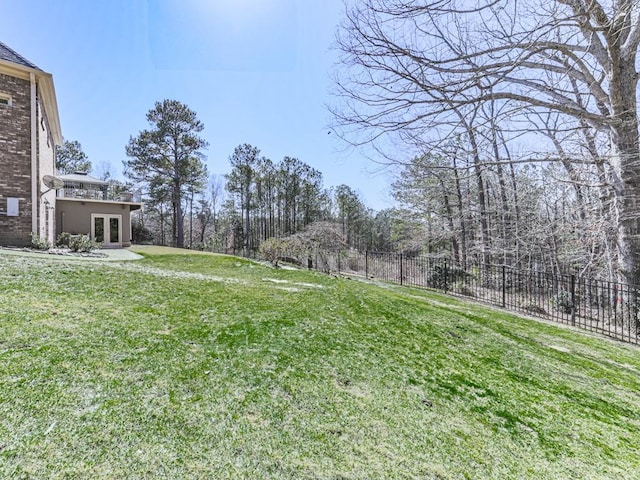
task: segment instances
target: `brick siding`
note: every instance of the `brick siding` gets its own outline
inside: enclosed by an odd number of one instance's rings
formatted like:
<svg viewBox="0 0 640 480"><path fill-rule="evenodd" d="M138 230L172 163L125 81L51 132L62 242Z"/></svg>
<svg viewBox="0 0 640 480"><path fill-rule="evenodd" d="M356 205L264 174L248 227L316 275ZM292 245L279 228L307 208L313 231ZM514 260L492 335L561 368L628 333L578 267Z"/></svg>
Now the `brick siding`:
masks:
<svg viewBox="0 0 640 480"><path fill-rule="evenodd" d="M8 94L12 97L12 106L0 104L0 213L0 245L12 245L23 246L29 244L32 227L31 174L30 107L30 81L6 75L0 73L0 92ZM7 197L19 197L19 217L10 217L6 216Z"/></svg>

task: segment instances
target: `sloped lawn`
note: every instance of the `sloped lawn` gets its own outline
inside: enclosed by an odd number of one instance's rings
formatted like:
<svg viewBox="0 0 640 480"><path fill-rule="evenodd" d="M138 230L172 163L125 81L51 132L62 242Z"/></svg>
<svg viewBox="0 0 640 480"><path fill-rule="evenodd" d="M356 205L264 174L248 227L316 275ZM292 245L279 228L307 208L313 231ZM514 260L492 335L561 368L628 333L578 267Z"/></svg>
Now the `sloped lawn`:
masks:
<svg viewBox="0 0 640 480"><path fill-rule="evenodd" d="M516 479L640 479L640 350L579 332L525 319L418 290L366 283L302 271L278 270L236 258L143 247L144 260L119 264L0 255L0 478L59 479L191 478L302 479Z"/></svg>

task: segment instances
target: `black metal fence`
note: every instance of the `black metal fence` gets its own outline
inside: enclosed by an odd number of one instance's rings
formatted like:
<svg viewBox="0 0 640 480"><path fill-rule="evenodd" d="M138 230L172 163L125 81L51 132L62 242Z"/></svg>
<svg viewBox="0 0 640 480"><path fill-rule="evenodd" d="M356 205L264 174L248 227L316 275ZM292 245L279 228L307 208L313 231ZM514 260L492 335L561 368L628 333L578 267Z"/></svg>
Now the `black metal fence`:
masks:
<svg viewBox="0 0 640 480"><path fill-rule="evenodd" d="M302 257L293 255L289 259L295 258L301 266L325 272L357 276L414 287L435 289L445 293L464 297L510 310L547 319L596 332L626 342L636 344L640 343L639 325L640 299L640 287L613 282L568 275L562 275L530 270L521 270L502 265L453 265L445 259L422 256L409 256L395 253L361 252L336 253L320 252Z"/></svg>

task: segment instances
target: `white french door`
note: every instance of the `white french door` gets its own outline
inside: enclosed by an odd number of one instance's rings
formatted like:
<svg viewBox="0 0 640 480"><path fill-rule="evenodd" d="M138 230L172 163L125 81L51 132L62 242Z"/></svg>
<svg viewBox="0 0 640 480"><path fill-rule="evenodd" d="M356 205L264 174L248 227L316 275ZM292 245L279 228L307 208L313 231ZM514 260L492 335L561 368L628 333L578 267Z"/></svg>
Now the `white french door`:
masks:
<svg viewBox="0 0 640 480"><path fill-rule="evenodd" d="M122 215L91 214L91 237L94 241L102 243L104 247L115 247L122 246Z"/></svg>

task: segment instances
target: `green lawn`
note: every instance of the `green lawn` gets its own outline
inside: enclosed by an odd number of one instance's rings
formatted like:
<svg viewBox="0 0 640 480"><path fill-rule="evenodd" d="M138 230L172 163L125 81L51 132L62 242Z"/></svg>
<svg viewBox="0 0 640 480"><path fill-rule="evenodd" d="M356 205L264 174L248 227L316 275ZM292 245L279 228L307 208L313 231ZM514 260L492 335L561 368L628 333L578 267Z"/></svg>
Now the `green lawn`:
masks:
<svg viewBox="0 0 640 480"><path fill-rule="evenodd" d="M230 257L145 248L145 260L117 263L34 258L0 254L0 478L57 479L177 479L336 479L635 479L640 478L640 350L579 332L513 316L427 292L394 286L375 285L303 271L280 270Z"/></svg>

